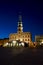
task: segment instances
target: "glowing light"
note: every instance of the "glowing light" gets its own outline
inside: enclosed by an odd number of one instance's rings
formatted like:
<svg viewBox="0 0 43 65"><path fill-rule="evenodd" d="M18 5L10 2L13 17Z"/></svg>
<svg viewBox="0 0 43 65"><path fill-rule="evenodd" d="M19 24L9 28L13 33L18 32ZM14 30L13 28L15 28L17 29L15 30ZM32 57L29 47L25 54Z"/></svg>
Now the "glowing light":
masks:
<svg viewBox="0 0 43 65"><path fill-rule="evenodd" d="M16 43L16 41L12 41L12 43Z"/></svg>
<svg viewBox="0 0 43 65"><path fill-rule="evenodd" d="M18 46L23 46L24 48L24 43L23 42L18 44L20 45Z"/></svg>
<svg viewBox="0 0 43 65"><path fill-rule="evenodd" d="M12 44L11 42L11 46L12 48Z"/></svg>
<svg viewBox="0 0 43 65"><path fill-rule="evenodd" d="M22 41L22 39L19 40Z"/></svg>
<svg viewBox="0 0 43 65"><path fill-rule="evenodd" d="M17 38L16 40L18 40Z"/></svg>
<svg viewBox="0 0 43 65"><path fill-rule="evenodd" d="M12 45L15 46L16 45L16 41L12 41Z"/></svg>
<svg viewBox="0 0 43 65"><path fill-rule="evenodd" d="M23 41L22 43L21 43L23 47L24 45Z"/></svg>
<svg viewBox="0 0 43 65"><path fill-rule="evenodd" d="M19 46L21 46L21 43L19 43Z"/></svg>
<svg viewBox="0 0 43 65"><path fill-rule="evenodd" d="M40 44L40 45L43 44L43 40Z"/></svg>
<svg viewBox="0 0 43 65"><path fill-rule="evenodd" d="M7 43L6 43L2 46L5 47L9 44Z"/></svg>
<svg viewBox="0 0 43 65"><path fill-rule="evenodd" d="M18 47L18 42L17 45Z"/></svg>

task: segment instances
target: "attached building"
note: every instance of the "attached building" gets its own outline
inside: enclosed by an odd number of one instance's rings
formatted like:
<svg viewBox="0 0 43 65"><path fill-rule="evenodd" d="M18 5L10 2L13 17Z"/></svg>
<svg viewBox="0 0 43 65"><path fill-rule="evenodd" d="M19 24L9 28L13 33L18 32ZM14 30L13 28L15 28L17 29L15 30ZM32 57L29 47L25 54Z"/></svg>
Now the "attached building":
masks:
<svg viewBox="0 0 43 65"><path fill-rule="evenodd" d="M41 42L42 44L43 40L43 35L38 35L36 36L35 37L35 42L36 42L40 45Z"/></svg>

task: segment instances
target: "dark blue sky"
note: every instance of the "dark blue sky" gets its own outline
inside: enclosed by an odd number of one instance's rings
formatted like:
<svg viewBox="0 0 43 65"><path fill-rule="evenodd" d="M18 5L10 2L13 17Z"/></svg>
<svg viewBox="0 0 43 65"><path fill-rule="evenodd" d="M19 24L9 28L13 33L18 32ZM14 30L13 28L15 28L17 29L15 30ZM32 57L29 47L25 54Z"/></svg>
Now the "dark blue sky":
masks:
<svg viewBox="0 0 43 65"><path fill-rule="evenodd" d="M32 37L34 41L34 37L35 35L39 35L43 34L43 2L41 1L36 0L38 1L33 0L35 1L31 0L18 0L14 1L12 0L8 1L10 0L5 0L7 1L2 0L0 3L0 38L5 38L9 37L10 32L11 33L13 33L17 32L17 24L18 20L19 12L21 12L23 24L24 28L24 32L31 32L32 33Z"/></svg>

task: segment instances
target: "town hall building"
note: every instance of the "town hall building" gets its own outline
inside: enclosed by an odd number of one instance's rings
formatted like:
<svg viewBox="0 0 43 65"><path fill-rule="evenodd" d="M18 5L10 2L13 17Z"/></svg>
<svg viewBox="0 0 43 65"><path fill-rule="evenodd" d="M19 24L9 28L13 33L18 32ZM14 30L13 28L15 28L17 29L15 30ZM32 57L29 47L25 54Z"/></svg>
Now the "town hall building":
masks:
<svg viewBox="0 0 43 65"><path fill-rule="evenodd" d="M9 36L9 41L14 41L18 40L22 42L26 42L26 43L30 44L32 40L32 36L30 32L23 32L23 27L22 18L20 14L19 16L18 26L17 29L17 33L11 33Z"/></svg>

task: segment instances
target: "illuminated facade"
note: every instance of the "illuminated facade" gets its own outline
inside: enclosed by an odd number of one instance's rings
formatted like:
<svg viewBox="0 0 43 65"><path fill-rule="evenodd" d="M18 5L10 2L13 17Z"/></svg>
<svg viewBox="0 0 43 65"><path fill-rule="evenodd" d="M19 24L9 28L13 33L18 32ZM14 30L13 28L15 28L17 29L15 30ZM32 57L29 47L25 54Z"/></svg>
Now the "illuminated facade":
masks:
<svg viewBox="0 0 43 65"><path fill-rule="evenodd" d="M32 40L31 37L32 39L31 34L30 32L23 32L23 29L22 18L20 14L19 18L17 30L17 33L13 33L9 35L9 41L13 41L17 40L28 43L31 43Z"/></svg>
<svg viewBox="0 0 43 65"><path fill-rule="evenodd" d="M43 43L43 35L37 35L39 36L35 36L35 42L38 42L40 44L42 41Z"/></svg>
<svg viewBox="0 0 43 65"><path fill-rule="evenodd" d="M0 46L8 42L9 42L9 38L3 38L5 39L0 39Z"/></svg>

